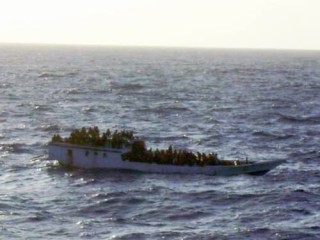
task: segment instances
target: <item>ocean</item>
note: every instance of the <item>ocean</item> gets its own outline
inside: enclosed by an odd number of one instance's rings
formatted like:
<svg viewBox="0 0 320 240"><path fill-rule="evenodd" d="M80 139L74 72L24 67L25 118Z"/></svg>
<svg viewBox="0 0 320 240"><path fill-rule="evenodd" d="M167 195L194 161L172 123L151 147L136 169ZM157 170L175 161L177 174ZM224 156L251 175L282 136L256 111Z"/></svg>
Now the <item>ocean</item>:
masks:
<svg viewBox="0 0 320 240"><path fill-rule="evenodd" d="M70 46L2 45L0 47L0 239L252 239L320 239L320 147L320 51L297 51L149 48ZM285 163L263 176L244 175L228 177L193 175L148 174L128 171L66 169L55 162L48 161L48 143L54 134L69 135L70 131L83 126L97 126L102 130L110 129L131 130L146 141L148 148L167 148L170 144L175 148L203 152L217 152L221 159L246 159L257 161L284 159Z"/></svg>

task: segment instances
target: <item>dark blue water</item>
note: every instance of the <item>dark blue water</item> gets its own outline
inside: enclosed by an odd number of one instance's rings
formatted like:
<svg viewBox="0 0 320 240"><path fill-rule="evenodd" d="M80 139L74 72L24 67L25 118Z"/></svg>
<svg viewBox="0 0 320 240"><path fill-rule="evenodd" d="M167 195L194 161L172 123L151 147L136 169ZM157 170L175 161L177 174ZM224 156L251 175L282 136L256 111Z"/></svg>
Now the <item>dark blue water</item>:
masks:
<svg viewBox="0 0 320 240"><path fill-rule="evenodd" d="M247 239L320 239L320 175L319 171L320 149L320 52L286 51L124 48L0 45L0 239ZM53 134L67 135L74 128L95 125L102 129L129 129L145 139L149 147L166 148L171 144L176 148L205 152L217 151L220 158L248 158L256 161L286 159L286 163L262 177L245 176L221 177L190 175L143 174L134 172L67 170L47 160L47 144Z"/></svg>

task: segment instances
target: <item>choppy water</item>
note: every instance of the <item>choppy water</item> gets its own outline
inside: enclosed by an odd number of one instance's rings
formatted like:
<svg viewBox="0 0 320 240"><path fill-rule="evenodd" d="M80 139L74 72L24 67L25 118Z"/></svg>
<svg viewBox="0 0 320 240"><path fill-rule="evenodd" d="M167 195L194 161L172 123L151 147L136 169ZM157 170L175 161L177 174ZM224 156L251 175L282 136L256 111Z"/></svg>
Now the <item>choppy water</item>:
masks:
<svg viewBox="0 0 320 240"><path fill-rule="evenodd" d="M247 239L320 239L320 175L319 171L320 149L320 52L170 49L25 46L1 45L0 53L0 239ZM245 176L217 177L190 175L143 174L134 172L66 170L47 160L47 143L55 132L66 136L72 128L96 125L103 129L131 129L146 140L149 147L166 147L171 143L174 147L206 152L217 151L221 158L248 158L253 160L286 159L286 163L262 177Z"/></svg>

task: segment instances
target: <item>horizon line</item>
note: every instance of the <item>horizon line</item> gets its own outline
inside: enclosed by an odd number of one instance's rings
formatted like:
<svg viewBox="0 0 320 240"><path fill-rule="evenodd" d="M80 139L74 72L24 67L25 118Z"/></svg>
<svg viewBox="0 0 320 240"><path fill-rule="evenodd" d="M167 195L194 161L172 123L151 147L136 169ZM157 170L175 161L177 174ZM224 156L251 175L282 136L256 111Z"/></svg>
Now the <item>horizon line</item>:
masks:
<svg viewBox="0 0 320 240"><path fill-rule="evenodd" d="M223 46L219 47L207 46L178 46L172 45L168 46L164 45L127 45L105 44L83 43L51 43L29 42L0 42L0 46L3 45L11 45L40 46L73 47L94 47L117 48L142 48L177 49L188 49L219 50L240 50L275 51L320 51L320 49L295 48L284 48L278 47L280 48L266 47L229 47Z"/></svg>

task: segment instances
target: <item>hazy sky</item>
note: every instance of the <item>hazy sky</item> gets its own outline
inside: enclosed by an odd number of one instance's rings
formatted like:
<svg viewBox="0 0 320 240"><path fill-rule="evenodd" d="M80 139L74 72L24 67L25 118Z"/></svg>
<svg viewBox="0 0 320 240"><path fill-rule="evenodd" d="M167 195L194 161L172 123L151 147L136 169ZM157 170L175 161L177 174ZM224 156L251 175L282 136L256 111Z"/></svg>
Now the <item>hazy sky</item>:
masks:
<svg viewBox="0 0 320 240"><path fill-rule="evenodd" d="M320 0L0 0L0 42L39 43L70 44L89 44L143 46L170 46L195 47L252 48L320 49Z"/></svg>

